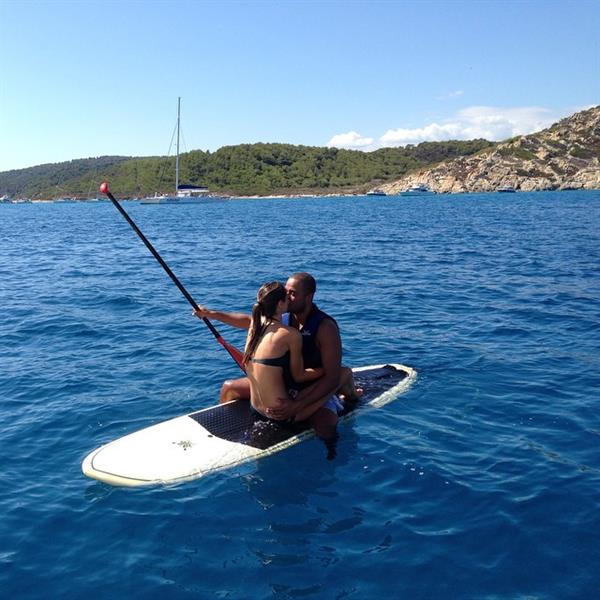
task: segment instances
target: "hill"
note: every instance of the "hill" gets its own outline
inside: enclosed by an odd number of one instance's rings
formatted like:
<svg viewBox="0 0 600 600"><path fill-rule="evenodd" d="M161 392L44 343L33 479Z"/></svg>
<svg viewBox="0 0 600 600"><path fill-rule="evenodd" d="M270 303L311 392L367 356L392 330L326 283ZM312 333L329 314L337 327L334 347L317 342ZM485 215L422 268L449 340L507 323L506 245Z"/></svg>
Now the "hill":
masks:
<svg viewBox="0 0 600 600"><path fill-rule="evenodd" d="M259 195L299 193L360 193L386 182L394 181L412 171L460 156L469 156L495 145L485 140L429 142L403 148L384 148L370 153L332 148L260 143L226 146L213 153L196 150L180 155L180 182L195 185L205 185L214 193L233 195ZM100 182L105 179L110 181L111 187L119 197L137 197L172 191L174 187L175 157L132 158L115 156L83 159L0 173L0 195L31 198L84 197L95 196Z"/></svg>
<svg viewBox="0 0 600 600"><path fill-rule="evenodd" d="M94 194L96 190L89 189L92 182L89 177L90 172L106 171L110 170L120 163L129 160L129 157L104 156L97 158L80 159L54 164L46 164L18 170L13 170L0 173L0 196L5 194L11 197L59 197L64 195L63 188L65 182L79 179L88 180L86 192L82 191L81 195L92 193Z"/></svg>
<svg viewBox="0 0 600 600"><path fill-rule="evenodd" d="M414 184L426 184L435 192L488 192L507 186L521 191L574 189L600 189L600 105L590 109L576 113L540 132L515 138L467 157L461 157L411 173L395 182L380 186L389 194L399 193Z"/></svg>

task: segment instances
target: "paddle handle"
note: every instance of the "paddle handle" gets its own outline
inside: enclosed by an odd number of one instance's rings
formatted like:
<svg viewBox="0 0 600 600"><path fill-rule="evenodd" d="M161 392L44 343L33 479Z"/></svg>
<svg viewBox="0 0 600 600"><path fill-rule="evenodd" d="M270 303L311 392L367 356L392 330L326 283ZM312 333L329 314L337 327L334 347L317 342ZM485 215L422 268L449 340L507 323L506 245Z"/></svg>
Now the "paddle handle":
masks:
<svg viewBox="0 0 600 600"><path fill-rule="evenodd" d="M199 307L196 302L176 276L151 243L145 236L128 214L111 193L107 182L103 182L100 186L100 192L106 195L136 233L154 257L159 263L186 299L196 311ZM202 319L213 335L217 340L229 353L241 369L245 371L243 363L243 354L233 346L225 341L207 317L202 317Z"/></svg>

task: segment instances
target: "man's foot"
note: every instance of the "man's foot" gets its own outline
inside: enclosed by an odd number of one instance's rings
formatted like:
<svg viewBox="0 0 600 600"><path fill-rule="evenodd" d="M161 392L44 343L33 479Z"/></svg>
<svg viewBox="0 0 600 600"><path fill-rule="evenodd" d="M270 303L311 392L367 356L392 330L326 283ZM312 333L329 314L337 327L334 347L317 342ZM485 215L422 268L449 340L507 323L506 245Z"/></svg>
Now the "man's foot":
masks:
<svg viewBox="0 0 600 600"><path fill-rule="evenodd" d="M340 394L338 395L346 407L353 407L359 400L362 396L365 391L361 388L355 388L348 394Z"/></svg>

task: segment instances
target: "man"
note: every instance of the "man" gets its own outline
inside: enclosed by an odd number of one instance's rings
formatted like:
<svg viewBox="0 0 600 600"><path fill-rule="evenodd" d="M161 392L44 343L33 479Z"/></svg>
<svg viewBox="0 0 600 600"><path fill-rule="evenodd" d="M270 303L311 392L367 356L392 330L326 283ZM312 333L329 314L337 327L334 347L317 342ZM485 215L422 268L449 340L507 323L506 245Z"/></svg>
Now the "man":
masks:
<svg viewBox="0 0 600 600"><path fill-rule="evenodd" d="M338 417L338 411L344 407L334 394L339 390L350 401L355 394L351 370L341 366L341 357L342 351L340 334L336 321L314 305L313 299L316 289L315 279L305 271L291 275L286 283L289 305L289 313L285 316L283 323L298 329L302 335L303 343L302 351L305 368L323 367L324 375L305 389L300 386L296 397L283 399L280 407L269 411L268 416L276 420L283 420L308 421L320 438L330 440L334 438ZM216 319L231 326L248 329L250 325L250 316L243 313L227 313L200 307L194 314L200 318ZM246 377L240 379L225 381L221 389L220 403L250 398L250 384Z"/></svg>

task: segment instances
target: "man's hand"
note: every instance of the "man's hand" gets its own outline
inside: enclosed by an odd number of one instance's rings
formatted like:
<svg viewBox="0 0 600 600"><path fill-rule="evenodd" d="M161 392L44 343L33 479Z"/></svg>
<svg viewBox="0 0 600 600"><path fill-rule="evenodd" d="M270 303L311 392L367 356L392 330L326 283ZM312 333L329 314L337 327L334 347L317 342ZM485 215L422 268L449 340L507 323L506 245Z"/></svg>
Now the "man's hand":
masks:
<svg viewBox="0 0 600 600"><path fill-rule="evenodd" d="M288 398L277 398L278 402L277 406L271 408L267 408L265 411L267 416L275 420L282 420L282 421L290 419L291 417L295 417L296 409L295 402Z"/></svg>
<svg viewBox="0 0 600 600"><path fill-rule="evenodd" d="M192 314L200 319L206 318L212 320L217 320L233 327L244 329L249 329L251 321L250 315L244 313L224 312L207 308L198 304L198 308L192 311Z"/></svg>
<svg viewBox="0 0 600 600"><path fill-rule="evenodd" d="M207 318L211 317L210 313L213 312L209 309L198 304L198 308L192 311L192 314L200 319Z"/></svg>

